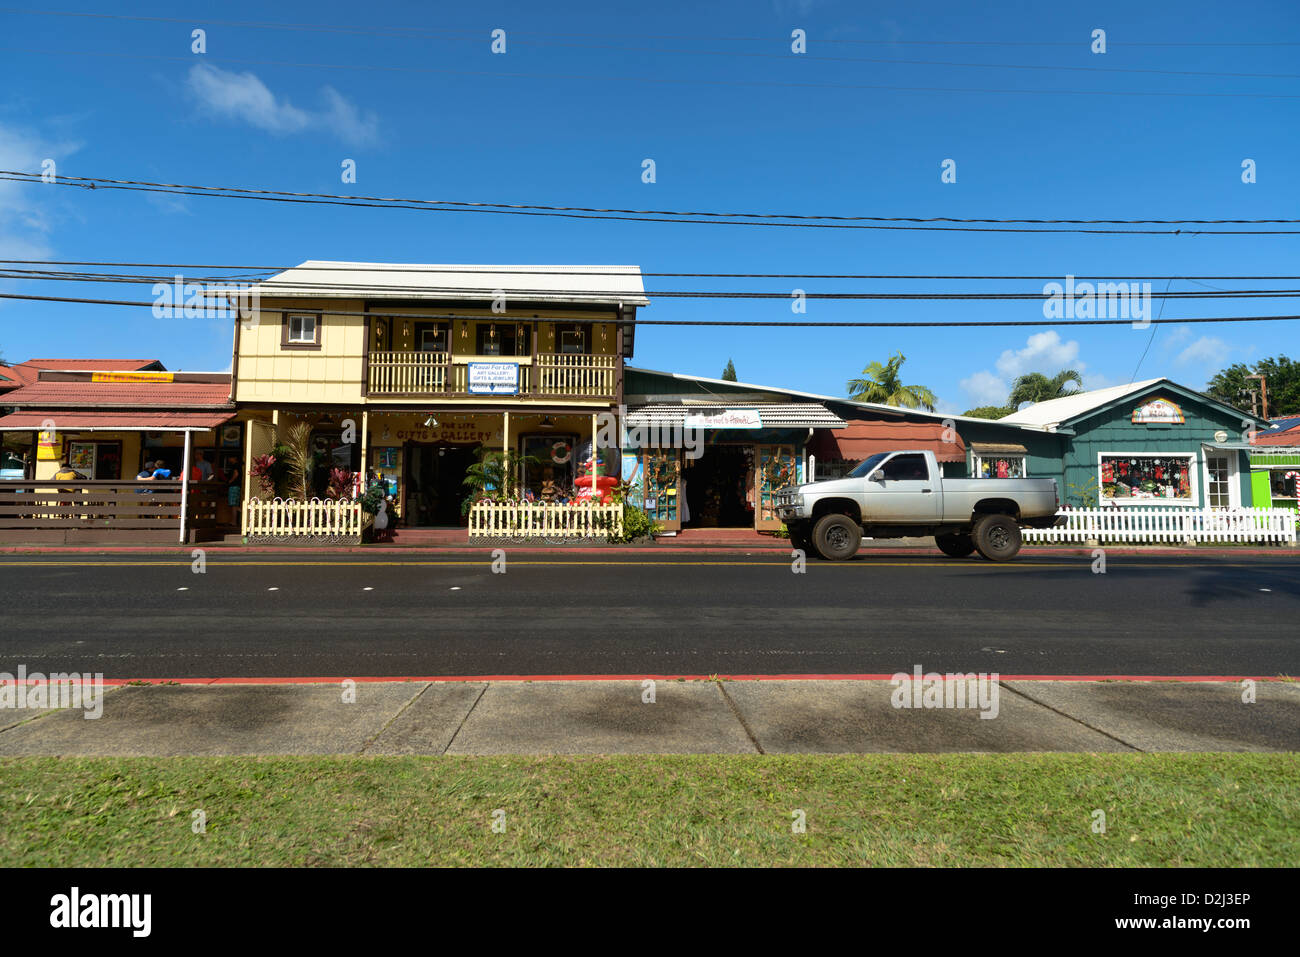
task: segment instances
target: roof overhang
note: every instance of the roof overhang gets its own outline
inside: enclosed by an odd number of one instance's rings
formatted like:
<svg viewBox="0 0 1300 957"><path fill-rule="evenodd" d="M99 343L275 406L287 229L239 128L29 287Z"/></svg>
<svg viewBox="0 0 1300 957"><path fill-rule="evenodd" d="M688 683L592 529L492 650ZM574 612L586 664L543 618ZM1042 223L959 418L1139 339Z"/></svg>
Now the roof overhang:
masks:
<svg viewBox="0 0 1300 957"><path fill-rule="evenodd" d="M705 424L699 427L711 429L744 428L844 428L846 422L819 403L648 403L629 409L625 417L627 428L650 427L686 427L688 418L701 417L718 421L716 425ZM726 424L722 416L732 412L737 423L756 418L758 425Z"/></svg>
<svg viewBox="0 0 1300 957"><path fill-rule="evenodd" d="M0 431L42 431L46 422L53 421L57 432L129 432L172 432L205 431L218 427L234 418L235 412L75 412L51 410L23 410L0 417Z"/></svg>

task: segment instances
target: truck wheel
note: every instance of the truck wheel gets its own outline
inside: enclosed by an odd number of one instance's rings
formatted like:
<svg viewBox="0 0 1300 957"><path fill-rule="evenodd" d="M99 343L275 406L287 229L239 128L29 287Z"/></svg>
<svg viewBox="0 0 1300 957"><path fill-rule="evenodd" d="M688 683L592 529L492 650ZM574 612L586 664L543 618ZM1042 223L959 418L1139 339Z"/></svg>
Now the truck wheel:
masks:
<svg viewBox="0 0 1300 957"><path fill-rule="evenodd" d="M972 536L975 547L986 560L998 562L1010 560L1016 556L1020 550L1022 541L1021 530L1014 518L1000 514L990 514L982 517L975 524Z"/></svg>
<svg viewBox="0 0 1300 957"><path fill-rule="evenodd" d="M953 533L937 535L935 539L937 547L947 556L957 558L964 558L972 554L975 550L975 544L970 534Z"/></svg>
<svg viewBox="0 0 1300 957"><path fill-rule="evenodd" d="M832 561L842 561L852 557L858 550L862 534L860 526L846 515L840 514L827 514L817 521L813 533L813 542L822 558Z"/></svg>

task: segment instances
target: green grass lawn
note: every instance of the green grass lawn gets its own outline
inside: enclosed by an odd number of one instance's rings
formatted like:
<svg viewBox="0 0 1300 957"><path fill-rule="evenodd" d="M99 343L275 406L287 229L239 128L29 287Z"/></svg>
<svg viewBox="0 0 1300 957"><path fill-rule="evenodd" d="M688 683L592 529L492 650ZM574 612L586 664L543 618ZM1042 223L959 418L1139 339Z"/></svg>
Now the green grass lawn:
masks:
<svg viewBox="0 0 1300 957"><path fill-rule="evenodd" d="M0 758L0 863L6 866L553 865L1293 866L1300 857L1300 754L984 755L278 758ZM206 811L206 833L192 832L192 811ZM794 810L805 811L807 833L792 833ZM1106 813L1106 833L1092 832L1095 808ZM495 809L505 810L503 834L491 830Z"/></svg>

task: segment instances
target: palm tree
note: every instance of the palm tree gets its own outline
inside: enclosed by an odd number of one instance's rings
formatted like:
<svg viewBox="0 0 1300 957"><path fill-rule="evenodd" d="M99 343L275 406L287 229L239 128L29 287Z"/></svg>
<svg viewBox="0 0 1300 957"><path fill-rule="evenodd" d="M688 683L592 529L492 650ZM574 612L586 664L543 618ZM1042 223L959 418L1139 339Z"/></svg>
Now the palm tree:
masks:
<svg viewBox="0 0 1300 957"><path fill-rule="evenodd" d="M923 386L902 384L899 371L906 357L900 352L883 364L875 360L863 369L863 378L850 379L846 386L850 399L912 409L934 410L937 399L931 390Z"/></svg>
<svg viewBox="0 0 1300 957"><path fill-rule="evenodd" d="M1082 380L1079 372L1067 369L1059 372L1051 378L1037 372L1021 375L1012 386L1007 405L1015 410L1023 403L1036 403L1078 394L1082 389L1067 385L1072 382L1081 387Z"/></svg>

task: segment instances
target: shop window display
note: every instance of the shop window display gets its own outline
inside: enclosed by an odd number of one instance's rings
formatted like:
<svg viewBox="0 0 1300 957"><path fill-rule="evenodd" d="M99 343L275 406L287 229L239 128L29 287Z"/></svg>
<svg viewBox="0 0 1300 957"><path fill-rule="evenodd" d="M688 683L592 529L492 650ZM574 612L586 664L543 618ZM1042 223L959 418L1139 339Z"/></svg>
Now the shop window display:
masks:
<svg viewBox="0 0 1300 957"><path fill-rule="evenodd" d="M1100 467L1100 483L1103 502L1119 503L1145 501L1176 502L1186 504L1192 501L1192 456L1162 456L1102 455Z"/></svg>

